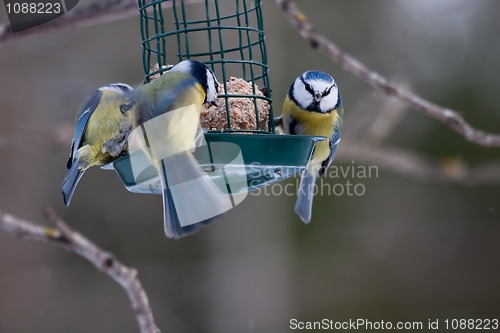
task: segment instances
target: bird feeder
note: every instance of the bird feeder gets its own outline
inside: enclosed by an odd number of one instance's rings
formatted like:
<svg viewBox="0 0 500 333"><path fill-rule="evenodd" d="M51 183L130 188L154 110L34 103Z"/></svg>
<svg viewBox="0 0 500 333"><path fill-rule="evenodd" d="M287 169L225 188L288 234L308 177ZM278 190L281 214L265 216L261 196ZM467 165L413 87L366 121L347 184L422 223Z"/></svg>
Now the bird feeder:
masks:
<svg viewBox="0 0 500 333"><path fill-rule="evenodd" d="M262 13L262 0L138 0L142 40L143 62L146 83L154 79L180 61L191 59L205 63L213 70L221 83L219 93L219 107L212 106L201 110L201 124L207 131L204 138L209 149L194 154L202 168L208 172L216 167L232 165L223 173L209 173L216 184L223 187L232 173L239 176L241 184L230 191L250 191L294 175L306 167L311 157L315 144L326 138L320 137L276 134L273 121L273 109ZM109 168L114 168L127 189L132 192L161 194L161 190L155 169L151 167L143 173L144 177L138 180L131 167L131 158L146 161L146 157L138 152L115 161Z"/></svg>

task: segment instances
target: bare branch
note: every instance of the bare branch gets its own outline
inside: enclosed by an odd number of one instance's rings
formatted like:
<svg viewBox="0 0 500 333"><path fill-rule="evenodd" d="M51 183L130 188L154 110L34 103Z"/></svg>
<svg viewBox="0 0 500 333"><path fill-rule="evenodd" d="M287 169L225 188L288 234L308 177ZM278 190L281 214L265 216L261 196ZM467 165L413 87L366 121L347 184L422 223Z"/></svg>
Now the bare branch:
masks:
<svg viewBox="0 0 500 333"><path fill-rule="evenodd" d="M41 25L34 27L30 29L14 33L13 34L8 24L0 25L0 45L4 43L29 37L33 37L56 31L81 28L134 17L138 17L138 7L137 0L109 0L75 8L64 15L58 18ZM186 4L198 3L202 2L202 0L186 0ZM172 6L172 2L166 2L162 4L162 8L168 8Z"/></svg>
<svg viewBox="0 0 500 333"><path fill-rule="evenodd" d="M55 224L55 228L49 227L39 226L31 222L23 220L0 211L0 230L13 234L19 238L32 240L40 242L52 244L79 255L91 262L96 268L106 274L116 282L126 291L132 306L132 308L139 325L141 333L158 333L159 331L155 323L147 295L138 278L136 269L130 268L126 266L115 258L114 255L100 248L94 243L81 234L73 230L50 208L46 208L44 211L45 216Z"/></svg>
<svg viewBox="0 0 500 333"><path fill-rule="evenodd" d="M488 185L496 184L500 183L500 162L494 162L482 164L475 166L469 166L459 159L451 157L438 161L429 159L410 151L355 142L343 140L340 148L336 157L336 161L366 163L412 179L445 183L451 183L469 186Z"/></svg>
<svg viewBox="0 0 500 333"><path fill-rule="evenodd" d="M347 53L340 49L337 45L320 33L316 32L305 16L298 8L293 0L275 0L276 4L281 8L287 18L292 25L309 44L312 48L320 50L345 70L356 76L360 79L373 86L380 89L390 96L394 96L407 104L413 108L422 112L428 116L437 120L445 124L463 136L469 141L483 146L492 147L500 147L500 135L494 134L486 133L473 127L461 116L455 111L440 106L428 101L408 90L396 84L391 82L381 75L370 69L365 65Z"/></svg>

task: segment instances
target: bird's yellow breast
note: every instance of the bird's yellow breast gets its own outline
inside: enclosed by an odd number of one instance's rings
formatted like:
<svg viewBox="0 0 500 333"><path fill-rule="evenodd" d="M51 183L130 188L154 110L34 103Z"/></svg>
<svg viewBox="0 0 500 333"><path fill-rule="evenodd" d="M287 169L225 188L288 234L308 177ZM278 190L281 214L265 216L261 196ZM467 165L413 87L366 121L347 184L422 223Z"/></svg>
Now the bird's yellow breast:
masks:
<svg viewBox="0 0 500 333"><path fill-rule="evenodd" d="M79 160L88 167L95 165L101 165L107 163L111 157L108 153L102 150L103 145L112 138L117 135L126 117L119 111L119 105L125 101L122 97L116 96L106 96L106 94L112 94L112 92L104 91L101 101L89 119L85 130L85 134L82 142L82 146L79 150L78 155Z"/></svg>
<svg viewBox="0 0 500 333"><path fill-rule="evenodd" d="M296 131L294 134L317 136L325 136L327 139L316 144L315 151L310 163L316 164L320 163L329 157L330 153L329 141L333 135L334 129L338 124L340 118L336 110L326 113L315 112L304 110L299 107L287 97L285 100L283 107L283 115L284 129L286 134L290 134L290 126L294 126Z"/></svg>

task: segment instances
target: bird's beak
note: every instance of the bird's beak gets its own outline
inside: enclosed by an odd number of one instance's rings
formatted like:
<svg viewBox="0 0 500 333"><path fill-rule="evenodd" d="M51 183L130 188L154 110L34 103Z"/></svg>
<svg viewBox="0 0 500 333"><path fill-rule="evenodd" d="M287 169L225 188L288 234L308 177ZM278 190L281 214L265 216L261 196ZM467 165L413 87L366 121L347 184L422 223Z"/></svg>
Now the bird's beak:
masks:
<svg viewBox="0 0 500 333"><path fill-rule="evenodd" d="M317 102L321 102L320 101L322 97L322 94L318 92L316 92L314 96L314 100Z"/></svg>
<svg viewBox="0 0 500 333"><path fill-rule="evenodd" d="M218 106L218 104L217 100L214 100L210 102L210 104L216 107Z"/></svg>

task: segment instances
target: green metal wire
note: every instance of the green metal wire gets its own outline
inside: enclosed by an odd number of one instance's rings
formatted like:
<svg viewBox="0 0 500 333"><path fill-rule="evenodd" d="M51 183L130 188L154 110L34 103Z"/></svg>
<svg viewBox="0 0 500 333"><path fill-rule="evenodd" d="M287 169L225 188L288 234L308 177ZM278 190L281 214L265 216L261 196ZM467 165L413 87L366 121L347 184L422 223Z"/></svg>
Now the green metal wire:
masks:
<svg viewBox="0 0 500 333"><path fill-rule="evenodd" d="M143 67L145 74L145 82L149 82L151 76L169 69L164 67L190 58L204 62L215 71L227 91L227 82L230 76L240 76L246 81L252 83L252 95L222 94L218 96L226 100L226 115L228 127L224 132L274 133L274 129L271 92L268 73L267 55L262 13L262 0L206 0L200 5L187 5L184 0L138 0L143 53ZM231 126L229 101L234 98L250 98L253 102L256 119L256 129L234 130ZM257 99L268 101L270 105L268 131L262 130L263 125L259 116ZM265 97L257 95L256 85L268 92ZM162 11L162 4L168 4L172 7ZM152 71L154 64L158 64L158 70ZM198 40L202 35L203 41Z"/></svg>

